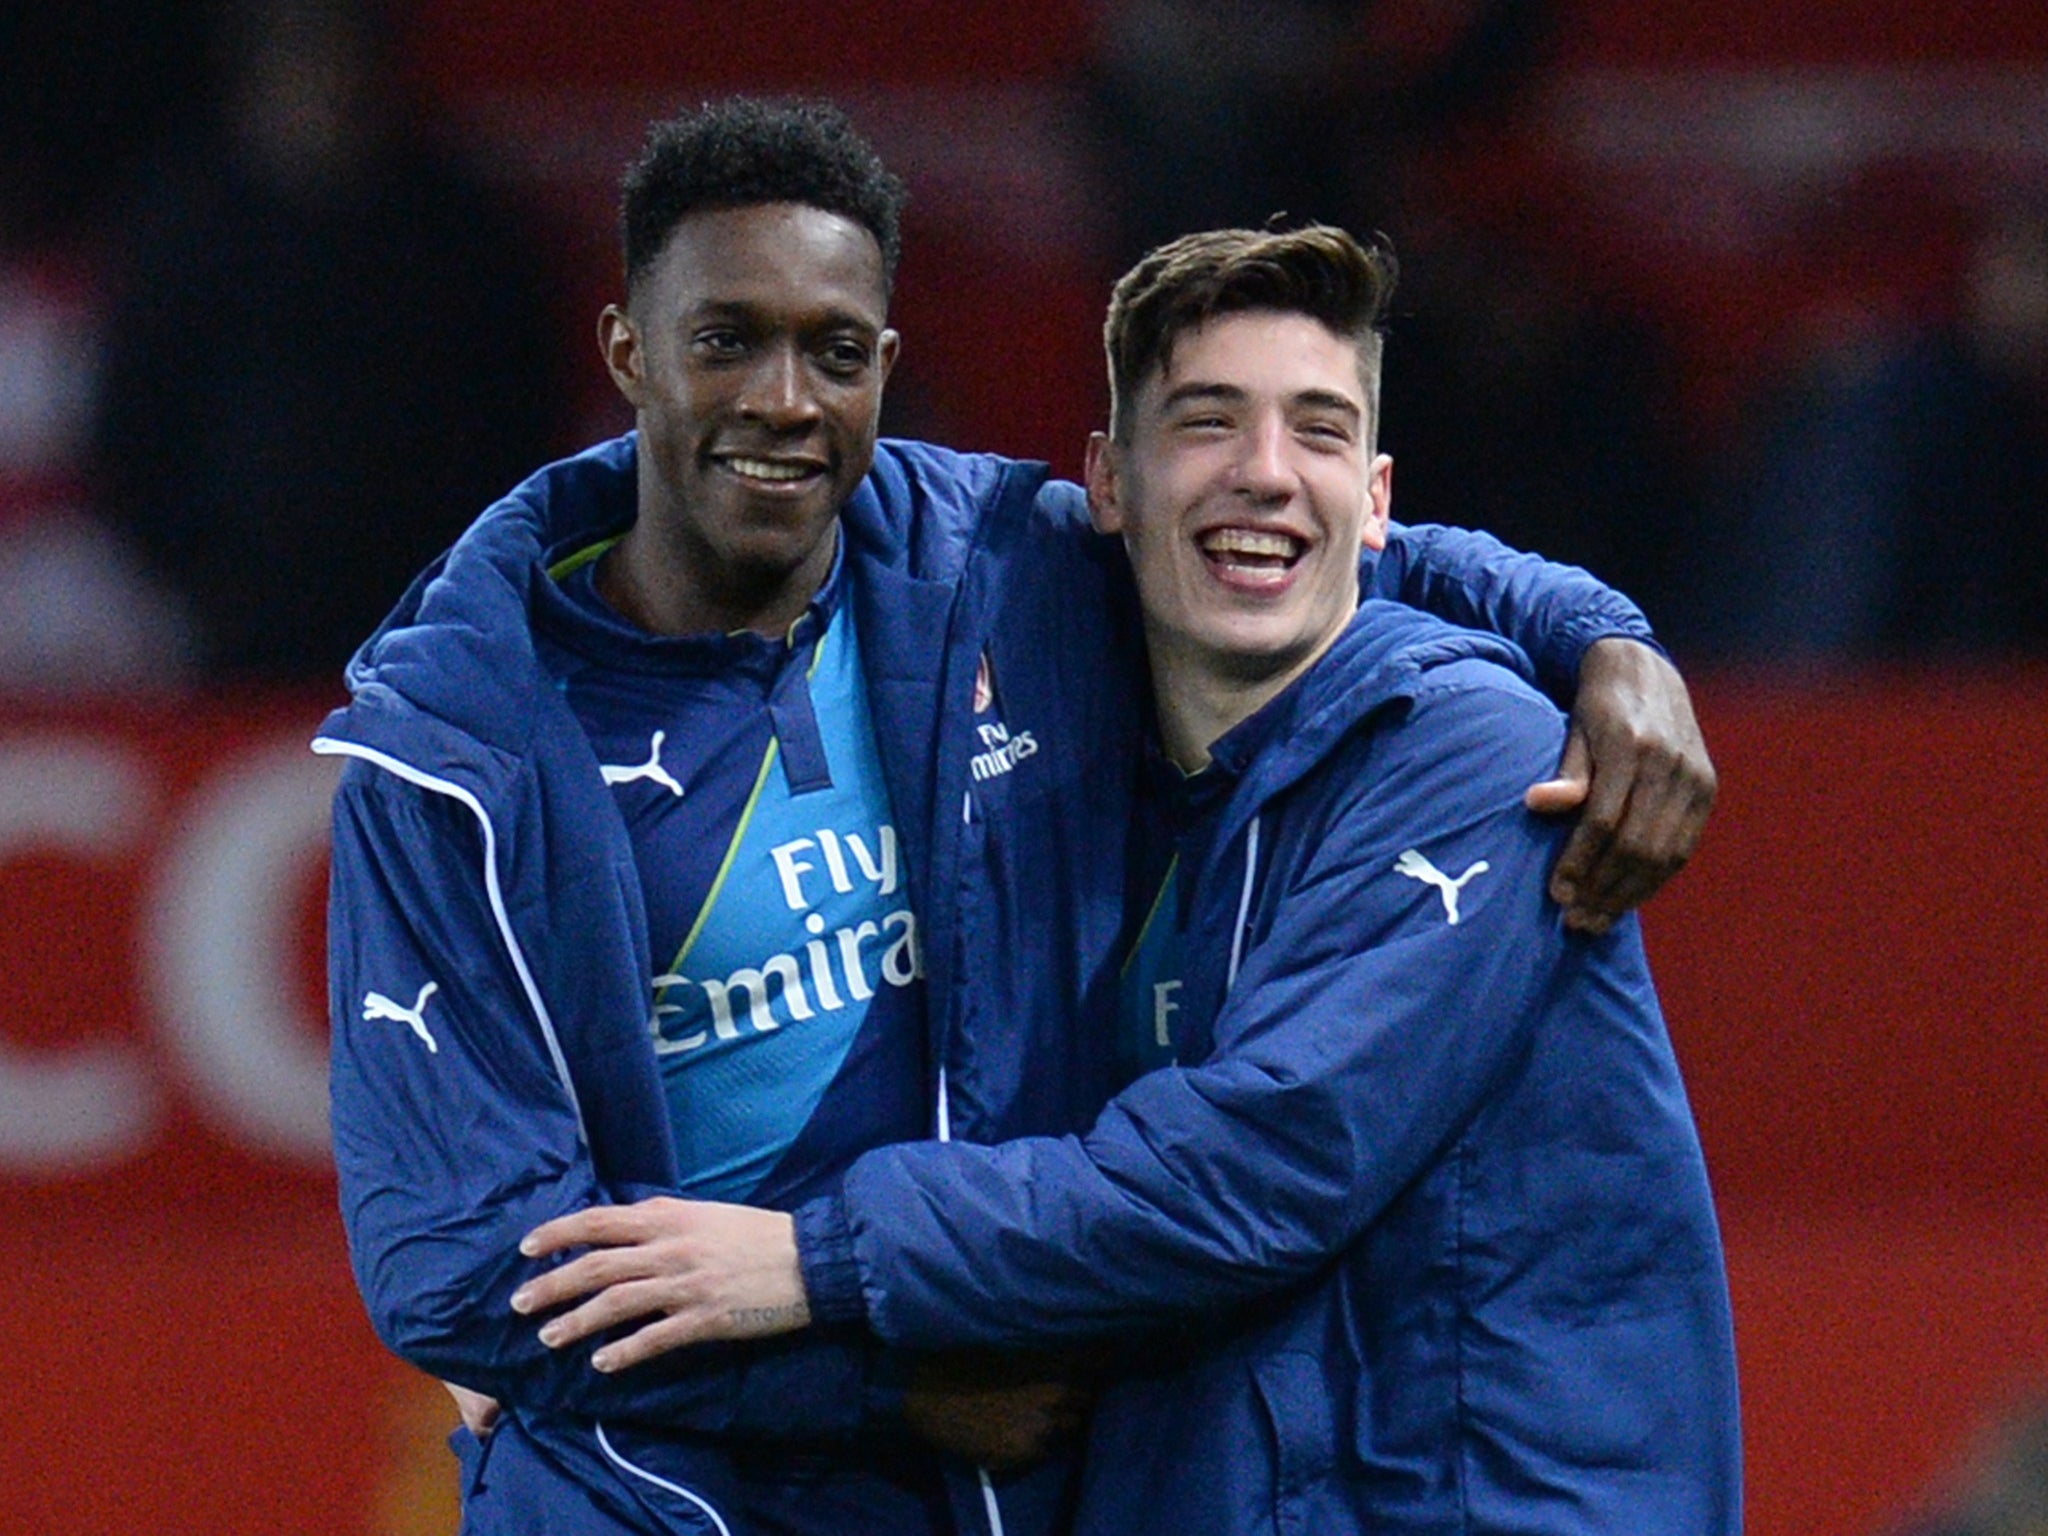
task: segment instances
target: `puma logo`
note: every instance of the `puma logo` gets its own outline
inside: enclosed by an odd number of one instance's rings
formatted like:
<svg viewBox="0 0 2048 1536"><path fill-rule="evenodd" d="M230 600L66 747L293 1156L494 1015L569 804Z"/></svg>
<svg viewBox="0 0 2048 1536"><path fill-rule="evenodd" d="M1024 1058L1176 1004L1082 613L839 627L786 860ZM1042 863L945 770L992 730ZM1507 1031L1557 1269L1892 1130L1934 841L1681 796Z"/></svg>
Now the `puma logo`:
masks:
<svg viewBox="0 0 2048 1536"><path fill-rule="evenodd" d="M677 797L683 797L684 789L660 763L660 754L666 733L662 729L652 732L649 758L645 763L634 765L600 765L603 781L611 786L643 779L652 781L666 788Z"/></svg>
<svg viewBox="0 0 2048 1536"><path fill-rule="evenodd" d="M425 1044L431 1053L438 1053L438 1045L426 1025L423 1015L428 1001L438 990L437 982L429 981L420 989L413 1006L409 1009L374 991L365 995L363 1017L367 1021L387 1019L405 1023Z"/></svg>
<svg viewBox="0 0 2048 1536"><path fill-rule="evenodd" d="M1448 925L1459 924L1459 894L1465 884L1476 876L1489 870L1491 865L1485 860L1476 861L1455 879L1447 876L1416 850L1410 848L1400 854L1393 868L1398 873L1436 888L1442 897Z"/></svg>

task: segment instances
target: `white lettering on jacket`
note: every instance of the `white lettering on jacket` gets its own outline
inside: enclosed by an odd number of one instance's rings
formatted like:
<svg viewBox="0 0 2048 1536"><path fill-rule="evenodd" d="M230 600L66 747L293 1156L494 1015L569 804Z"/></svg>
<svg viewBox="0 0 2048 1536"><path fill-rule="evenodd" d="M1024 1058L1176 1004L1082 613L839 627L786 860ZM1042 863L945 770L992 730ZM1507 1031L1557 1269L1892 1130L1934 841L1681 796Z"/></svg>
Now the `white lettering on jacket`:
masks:
<svg viewBox="0 0 2048 1536"><path fill-rule="evenodd" d="M768 849L783 899L791 911L803 913L807 937L799 949L775 954L720 978L695 977L676 970L652 978L656 998L651 1025L657 1054L672 1055L697 1050L713 1039L734 1040L746 1033L763 1034L871 999L879 986L905 987L924 975L916 922L908 907L831 930L823 914L809 909L828 894L853 895L863 883L872 887L877 900L895 895L902 884L898 842L893 826L884 824L869 837L824 828ZM664 1021L695 1010L682 994L692 987L701 990L710 1023L681 1037L663 1033Z"/></svg>
<svg viewBox="0 0 2048 1536"><path fill-rule="evenodd" d="M1005 725L999 722L978 725L976 729L986 749L971 758L971 769L974 780L980 782L1014 771L1018 764L1036 754L1040 748L1031 731L1022 729L1013 735Z"/></svg>

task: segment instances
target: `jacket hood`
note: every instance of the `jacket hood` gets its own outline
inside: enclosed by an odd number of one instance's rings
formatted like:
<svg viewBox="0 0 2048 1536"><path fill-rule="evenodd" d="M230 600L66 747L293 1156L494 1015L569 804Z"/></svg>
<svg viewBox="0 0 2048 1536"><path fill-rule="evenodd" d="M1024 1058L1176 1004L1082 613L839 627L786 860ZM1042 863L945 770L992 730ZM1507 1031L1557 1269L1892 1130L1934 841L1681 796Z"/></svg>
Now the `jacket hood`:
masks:
<svg viewBox="0 0 2048 1536"><path fill-rule="evenodd" d="M393 611L357 652L346 672L355 710L373 711L401 703L457 728L484 745L510 751L520 747L532 725L528 684L538 684L542 670L525 615L532 581L545 578L546 551L580 536L598 537L631 524L635 509L635 440L630 434L544 467L483 513L451 548L416 578Z"/></svg>
<svg viewBox="0 0 2048 1536"><path fill-rule="evenodd" d="M450 549L417 577L393 611L357 652L345 675L355 703L346 711L360 726L390 710L443 722L486 747L517 755L534 730L533 690L549 686L526 615L534 583L545 580L549 552L617 533L631 525L637 512L637 435L629 433L542 468L482 514ZM875 464L842 511L841 529L871 568L896 569L923 579L948 579L960 573L972 546L984 499L1004 474L1043 481L1045 469L987 457L958 455L922 444L886 441L877 445Z"/></svg>

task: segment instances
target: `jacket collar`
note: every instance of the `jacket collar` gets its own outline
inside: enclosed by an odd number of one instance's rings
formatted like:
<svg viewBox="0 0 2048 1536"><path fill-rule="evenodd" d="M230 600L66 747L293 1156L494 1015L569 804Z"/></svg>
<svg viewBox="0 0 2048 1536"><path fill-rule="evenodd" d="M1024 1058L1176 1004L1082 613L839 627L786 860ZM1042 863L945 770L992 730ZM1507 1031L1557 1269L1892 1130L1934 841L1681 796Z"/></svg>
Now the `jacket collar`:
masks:
<svg viewBox="0 0 2048 1536"><path fill-rule="evenodd" d="M1316 768L1348 735L1375 718L1413 702L1429 670L1467 657L1493 661L1527 680L1534 671L1523 651L1505 639L1456 627L1399 603L1368 598L1336 641L1303 675L1213 745L1211 768L1236 784L1213 847L1225 847L1266 804Z"/></svg>
<svg viewBox="0 0 2048 1536"><path fill-rule="evenodd" d="M356 653L346 676L356 702L349 713L360 715L392 710L440 721L486 747L517 755L533 733L532 693L547 684L527 617L532 583L546 580L546 552L566 541L593 539L631 523L635 502L635 444L630 434L543 468L486 511L444 555L417 577L392 613Z"/></svg>

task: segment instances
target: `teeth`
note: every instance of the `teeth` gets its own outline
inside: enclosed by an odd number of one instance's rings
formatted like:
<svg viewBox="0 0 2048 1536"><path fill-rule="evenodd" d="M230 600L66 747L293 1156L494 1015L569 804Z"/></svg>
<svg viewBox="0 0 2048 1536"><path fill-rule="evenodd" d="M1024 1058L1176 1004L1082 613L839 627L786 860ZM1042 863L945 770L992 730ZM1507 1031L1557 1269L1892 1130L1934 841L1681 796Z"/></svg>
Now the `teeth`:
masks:
<svg viewBox="0 0 2048 1536"><path fill-rule="evenodd" d="M813 472L811 466L804 464L781 463L757 459L736 457L726 460L727 466L737 473L750 478L774 481L790 481L806 477Z"/></svg>
<svg viewBox="0 0 2048 1536"><path fill-rule="evenodd" d="M1277 532L1238 528L1227 528L1213 531L1202 538L1201 543L1204 551L1213 554L1233 554L1286 559L1293 558L1297 553L1298 541L1289 535Z"/></svg>

